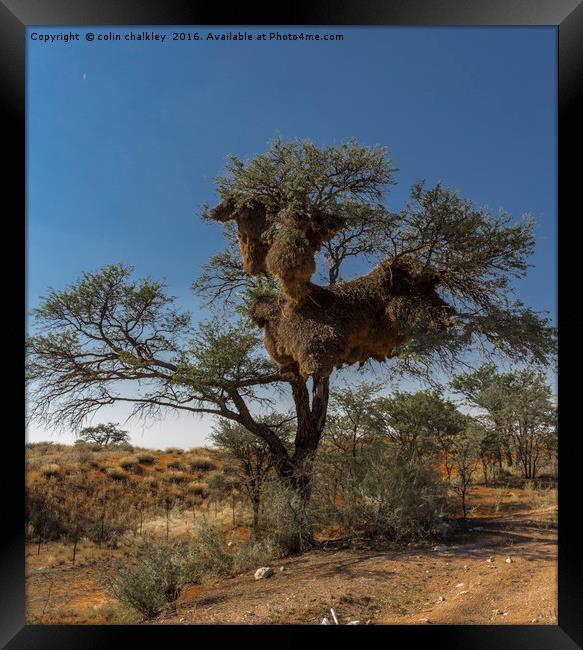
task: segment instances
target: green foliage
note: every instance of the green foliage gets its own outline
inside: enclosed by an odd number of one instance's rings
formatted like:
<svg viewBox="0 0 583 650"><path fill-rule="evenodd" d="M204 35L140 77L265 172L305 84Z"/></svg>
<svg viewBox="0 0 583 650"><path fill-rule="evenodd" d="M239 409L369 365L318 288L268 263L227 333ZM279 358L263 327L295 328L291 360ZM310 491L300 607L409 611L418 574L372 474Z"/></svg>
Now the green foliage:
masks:
<svg viewBox="0 0 583 650"><path fill-rule="evenodd" d="M398 445L402 453L410 458L432 455L442 452L447 453L452 441L466 426L467 418L459 412L452 402L444 398L441 390L433 389L412 393L396 391L392 397L379 397L374 401L371 410L372 427Z"/></svg>
<svg viewBox="0 0 583 650"><path fill-rule="evenodd" d="M151 618L157 615L167 603L175 601L179 596L183 579L182 548L174 544L147 540L131 551L129 560L125 559L115 563L115 570L106 582L109 592L121 602L130 606L147 618Z"/></svg>
<svg viewBox="0 0 583 650"><path fill-rule="evenodd" d="M369 528L374 533L384 535L397 542L438 537L443 535L447 529L446 517L447 511L446 487L440 479L436 470L405 460L397 454L387 452L389 448L377 448L367 461L362 484L363 512Z"/></svg>
<svg viewBox="0 0 583 650"><path fill-rule="evenodd" d="M553 400L552 391L544 375L539 371L528 369L505 373L499 373L494 365L486 364L474 371L455 377L451 384L452 388L465 396L469 404L480 409L482 413L482 426L490 436L490 445L498 445L499 450L507 448L510 461L514 460L521 467L524 478L534 478L544 459L551 460L556 448L557 424L557 410Z"/></svg>
<svg viewBox="0 0 583 650"><path fill-rule="evenodd" d="M273 214L287 207L303 208L307 205L321 209L331 209L336 213L340 213L355 205L366 205L369 200L379 201L385 188L394 182L394 168L385 148L376 145L368 147L360 145L353 139L339 146L318 147L308 139L296 140L286 143L279 137L271 141L269 151L245 162L234 156L228 156L227 174L216 179L218 192L223 199L232 198L240 205L245 205L251 199L261 200Z"/></svg>
<svg viewBox="0 0 583 650"><path fill-rule="evenodd" d="M98 426L86 427L81 430L77 436L76 443L91 443L102 446L111 444L114 445L121 445L129 442L129 437L128 432L118 428L118 423L100 423Z"/></svg>
<svg viewBox="0 0 583 650"><path fill-rule="evenodd" d="M233 558L227 549L224 537L219 528L211 524L204 518L199 523L195 534L187 548L184 557L184 572L189 582L201 583L224 576L232 575L234 570Z"/></svg>

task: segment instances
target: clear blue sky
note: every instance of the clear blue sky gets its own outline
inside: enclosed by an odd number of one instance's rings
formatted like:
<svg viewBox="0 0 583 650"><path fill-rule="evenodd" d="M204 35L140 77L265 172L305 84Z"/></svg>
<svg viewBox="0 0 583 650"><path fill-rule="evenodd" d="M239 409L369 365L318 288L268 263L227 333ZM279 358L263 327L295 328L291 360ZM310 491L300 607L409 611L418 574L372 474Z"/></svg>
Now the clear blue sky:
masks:
<svg viewBox="0 0 583 650"><path fill-rule="evenodd" d="M27 121L27 301L32 308L49 287L62 288L85 271L120 261L135 265L137 274L166 279L171 292L198 315L200 306L188 289L203 262L222 247L220 228L199 222L199 205L216 200L213 178L223 170L225 157L232 152L244 158L265 150L268 140L279 134L286 138L307 137L319 144L335 144L355 136L361 143L387 145L399 173L385 204L392 210L402 206L412 183L421 178L458 188L463 196L497 211L500 207L517 216L529 211L536 219L537 249L528 278L519 284L519 296L530 306L556 314L556 28L353 28L301 29L279 28L280 32L343 33L343 42L171 42L172 27L92 28L94 34L154 31L167 34L165 42L86 42L86 28L27 29L48 35L71 31L80 33L80 42L28 42ZM144 430L136 423L129 425L135 443L153 447L201 444L209 422L180 417ZM230 31L269 32L276 28L182 28L178 30L221 33ZM48 439L49 433L32 427L29 439ZM96 421L122 418L121 411L101 414Z"/></svg>

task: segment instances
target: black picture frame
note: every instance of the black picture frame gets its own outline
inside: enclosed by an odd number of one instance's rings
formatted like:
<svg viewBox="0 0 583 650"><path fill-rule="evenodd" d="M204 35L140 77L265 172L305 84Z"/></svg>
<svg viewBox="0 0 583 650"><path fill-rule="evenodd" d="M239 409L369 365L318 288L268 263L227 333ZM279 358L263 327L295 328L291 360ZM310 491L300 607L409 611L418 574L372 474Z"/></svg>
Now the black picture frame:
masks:
<svg viewBox="0 0 583 650"><path fill-rule="evenodd" d="M583 6L580 0L364 0L338 3L298 1L284 5L257 8L242 3L225 14L217 4L180 1L162 3L151 0L75 0L0 0L0 84L7 116L4 141L5 161L10 161L4 173L4 191L10 195L16 231L23 239L20 250L10 238L10 252L19 257L19 251L25 251L25 222L15 215L25 215L25 29L34 25L278 25L537 26L541 25L558 27L558 172L560 264L559 277L572 277L577 269L563 270L582 253L565 249L576 244L568 234L578 215L576 199L583 176L580 159L583 73ZM564 306L559 299L560 348L570 351L560 361L559 383L561 431L559 461L561 480L559 495L559 600L557 626L430 626L426 625L363 627L324 630L320 627L266 626L44 626L24 625L24 532L23 528L24 486L24 447L16 428L5 432L5 443L11 447L3 468L4 492L13 509L5 515L2 542L0 604L0 640L6 648L104 648L133 645L145 641L157 643L221 640L224 634L236 636L236 642L265 643L292 646L302 637L320 644L332 633L332 643L355 642L370 634L395 649L414 643L424 646L471 649L502 648L562 650L580 647L583 642L583 575L578 530L576 497L580 491L575 450L578 432L565 426L577 386L568 378L568 366L577 363L575 335L581 322L570 302ZM11 305L24 304L24 293L5 271L6 284L16 285ZM23 269L24 254L9 269Z"/></svg>

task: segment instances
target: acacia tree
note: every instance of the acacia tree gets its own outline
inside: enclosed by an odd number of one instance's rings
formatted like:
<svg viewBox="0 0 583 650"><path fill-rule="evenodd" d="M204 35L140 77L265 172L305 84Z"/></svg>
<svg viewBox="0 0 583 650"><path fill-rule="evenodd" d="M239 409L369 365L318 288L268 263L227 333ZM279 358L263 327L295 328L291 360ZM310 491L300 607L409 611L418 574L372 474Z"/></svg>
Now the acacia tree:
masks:
<svg viewBox="0 0 583 650"><path fill-rule="evenodd" d="M128 432L118 428L118 423L108 423L101 423L95 426L82 428L77 437L77 442L86 443L92 443L104 446L110 444L120 444L129 442L129 437Z"/></svg>
<svg viewBox="0 0 583 650"><path fill-rule="evenodd" d="M520 469L524 478L535 478L543 458L552 456L556 438L556 408L552 400L552 391L543 374L531 369L505 373L499 373L493 365L485 365L475 371L457 376L452 382L452 387L464 395L470 404L481 409L483 414L482 421L488 432L503 445L511 466L515 460Z"/></svg>
<svg viewBox="0 0 583 650"><path fill-rule="evenodd" d="M444 398L441 389L433 389L410 393L398 391L391 397L380 397L375 400L372 410L374 426L377 431L399 446L404 455L410 459L419 458L425 455L441 455L448 478L451 477L452 464L451 460L452 450L456 437L467 427L468 417L459 412L454 403Z"/></svg>
<svg viewBox="0 0 583 650"><path fill-rule="evenodd" d="M243 315L241 321L213 319L192 329L187 314L176 309L162 284L151 280L133 281L130 268L117 264L89 274L63 291L51 291L34 312L37 330L27 341L31 415L53 424L79 425L94 411L118 402L132 402L135 414L155 415L167 408L199 414L209 414L235 421L268 444L279 478L293 486L305 507L309 501L313 458L326 422L331 372L347 364L390 360L393 371L428 374L434 364L451 370L469 350L503 354L517 361L547 363L554 353L554 337L548 319L511 298L511 279L524 275L534 244L531 220L514 221L507 213L492 215L439 184L429 190L421 183L414 186L407 206L392 213L382 203L384 193L394 181L394 168L385 148L361 146L353 140L337 147L319 148L309 141L275 141L267 152L246 162L231 156L225 174L216 181L221 203L202 216L225 224L228 243L236 233L239 251L232 245L208 263L194 290ZM268 387L291 391L297 428L290 451L271 426L253 413L276 398ZM359 255L380 262L370 273L341 283L344 262ZM329 286L312 283L319 257L328 269Z"/></svg>

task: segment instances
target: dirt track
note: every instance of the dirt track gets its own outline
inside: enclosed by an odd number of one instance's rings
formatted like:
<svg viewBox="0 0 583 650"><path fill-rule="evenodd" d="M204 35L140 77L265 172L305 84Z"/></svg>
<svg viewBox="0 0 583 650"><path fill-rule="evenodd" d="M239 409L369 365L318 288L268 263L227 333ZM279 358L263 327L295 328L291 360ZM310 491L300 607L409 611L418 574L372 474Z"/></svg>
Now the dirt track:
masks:
<svg viewBox="0 0 583 650"><path fill-rule="evenodd" d="M342 622L357 620L364 624L557 624L557 555L556 508L547 508L533 512L470 520L468 527L474 530L461 531L447 544L436 547L409 547L404 550L342 549L319 550L276 563L276 574L268 580L255 581L251 573L203 587L195 586L186 589L176 604L157 619L154 623L195 624L318 624L333 606Z"/></svg>

